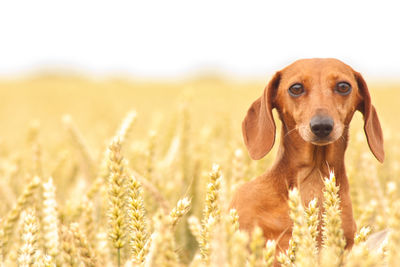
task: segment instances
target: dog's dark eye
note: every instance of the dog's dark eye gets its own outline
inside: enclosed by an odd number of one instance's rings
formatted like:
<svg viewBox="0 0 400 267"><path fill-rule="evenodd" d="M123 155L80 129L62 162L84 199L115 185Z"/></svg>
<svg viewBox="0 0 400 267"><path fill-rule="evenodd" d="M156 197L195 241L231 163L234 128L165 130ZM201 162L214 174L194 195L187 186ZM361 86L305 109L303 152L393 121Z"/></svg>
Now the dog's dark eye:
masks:
<svg viewBox="0 0 400 267"><path fill-rule="evenodd" d="M348 95L351 91L351 87L349 83L345 82L341 82L337 83L335 90L338 93L342 95Z"/></svg>
<svg viewBox="0 0 400 267"><path fill-rule="evenodd" d="M300 95L304 94L305 91L304 88L302 84L297 83L293 85L289 88L289 90L288 91L291 96L296 97L300 96Z"/></svg>

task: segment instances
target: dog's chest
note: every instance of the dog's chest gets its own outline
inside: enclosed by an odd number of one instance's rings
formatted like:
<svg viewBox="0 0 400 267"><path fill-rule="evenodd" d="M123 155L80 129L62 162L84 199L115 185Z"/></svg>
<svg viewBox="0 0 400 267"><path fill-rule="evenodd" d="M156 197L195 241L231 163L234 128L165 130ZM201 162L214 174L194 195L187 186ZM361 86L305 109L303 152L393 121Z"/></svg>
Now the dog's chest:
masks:
<svg viewBox="0 0 400 267"><path fill-rule="evenodd" d="M299 183L298 186L303 204L305 206L307 206L309 202L315 198L317 198L319 204L321 205L323 201L323 194L324 184L319 171L315 171L306 177L303 177L298 179Z"/></svg>

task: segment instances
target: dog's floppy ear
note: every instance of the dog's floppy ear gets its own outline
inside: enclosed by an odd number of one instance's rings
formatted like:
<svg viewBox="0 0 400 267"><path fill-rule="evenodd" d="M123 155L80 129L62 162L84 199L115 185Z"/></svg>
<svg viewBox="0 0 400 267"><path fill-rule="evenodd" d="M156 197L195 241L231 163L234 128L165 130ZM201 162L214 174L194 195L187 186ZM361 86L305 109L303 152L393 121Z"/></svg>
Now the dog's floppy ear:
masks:
<svg viewBox="0 0 400 267"><path fill-rule="evenodd" d="M374 106L371 103L371 99L366 82L363 78L360 73L354 72L357 82L360 93L363 99L358 109L363 115L364 119L364 129L370 149L379 162L383 162L385 157L383 141L383 135L381 127L377 113Z"/></svg>
<svg viewBox="0 0 400 267"><path fill-rule="evenodd" d="M270 151L273 146L275 139L276 126L272 115L273 103L272 99L274 96L280 80L280 75L278 71L268 84L264 91L263 95L254 102L249 109L245 118L242 124L242 130L244 141L252 159L260 159L266 155Z"/></svg>

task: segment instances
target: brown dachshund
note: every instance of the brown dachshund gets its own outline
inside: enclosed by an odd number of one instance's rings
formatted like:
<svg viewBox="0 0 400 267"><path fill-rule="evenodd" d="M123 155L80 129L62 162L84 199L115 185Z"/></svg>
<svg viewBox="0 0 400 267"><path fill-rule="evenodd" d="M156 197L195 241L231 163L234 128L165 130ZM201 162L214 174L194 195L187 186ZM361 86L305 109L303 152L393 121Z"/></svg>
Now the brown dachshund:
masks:
<svg viewBox="0 0 400 267"><path fill-rule="evenodd" d="M349 191L349 186L344 163L344 156L348 141L349 125L355 111L360 111L364 118L364 129L370 149L380 163L384 160L383 137L379 120L375 109L371 102L369 91L363 77L349 66L336 59L304 59L295 62L275 74L260 97L252 104L242 124L243 137L251 158L258 160L265 156L274 145L276 128L271 109L276 109L282 122L280 143L276 159L270 170L253 180L241 186L236 192L230 206L238 210L240 228L249 231L256 225L262 228L265 238L276 240L280 251L286 251L291 236L292 222L289 217L288 190L296 186L299 190L303 205L307 205L312 198L317 198L321 206L323 201L323 177L328 177L330 169L334 171L341 201L342 223L347 249L353 245L356 228ZM321 235L317 241L321 242Z"/></svg>

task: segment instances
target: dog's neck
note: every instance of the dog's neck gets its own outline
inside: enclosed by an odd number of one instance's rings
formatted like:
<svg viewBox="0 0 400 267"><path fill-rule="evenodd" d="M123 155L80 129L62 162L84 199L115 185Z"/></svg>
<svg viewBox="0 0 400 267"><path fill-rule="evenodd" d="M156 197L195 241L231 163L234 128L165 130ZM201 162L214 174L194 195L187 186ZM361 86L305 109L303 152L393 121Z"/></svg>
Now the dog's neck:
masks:
<svg viewBox="0 0 400 267"><path fill-rule="evenodd" d="M295 186L299 187L300 191L314 188L317 183L321 185L324 177L329 177L329 172L334 171L338 184L343 184L347 187L347 178L345 173L344 160L344 156L347 145L348 135L348 130L346 129L341 138L330 144L323 146L318 146L304 141L297 131L289 133L283 125L281 133L281 137L276 160L271 170L273 172L280 177L283 178L281 182L283 186L289 189Z"/></svg>

